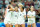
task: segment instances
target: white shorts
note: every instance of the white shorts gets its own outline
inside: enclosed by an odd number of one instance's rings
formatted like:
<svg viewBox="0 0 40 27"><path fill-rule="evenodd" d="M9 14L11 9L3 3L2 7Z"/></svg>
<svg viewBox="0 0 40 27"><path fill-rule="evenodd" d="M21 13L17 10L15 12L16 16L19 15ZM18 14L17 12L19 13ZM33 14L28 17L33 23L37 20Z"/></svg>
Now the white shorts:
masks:
<svg viewBox="0 0 40 27"><path fill-rule="evenodd" d="M17 24L17 18L15 17L14 16L11 20L11 24L13 25Z"/></svg>
<svg viewBox="0 0 40 27"><path fill-rule="evenodd" d="M11 24L10 21L10 19L4 19L4 24Z"/></svg>
<svg viewBox="0 0 40 27"><path fill-rule="evenodd" d="M8 12L5 17L4 22L6 24L11 24L11 20L10 17L11 19L11 14L12 13Z"/></svg>
<svg viewBox="0 0 40 27"><path fill-rule="evenodd" d="M28 25L35 23L35 18L28 18Z"/></svg>
<svg viewBox="0 0 40 27"><path fill-rule="evenodd" d="M16 19L12 19L8 20L9 19L4 19L4 24L9 24L13 25L17 24L17 20Z"/></svg>
<svg viewBox="0 0 40 27"><path fill-rule="evenodd" d="M18 24L21 25L21 24L25 24L25 19L23 19L19 18L18 20Z"/></svg>

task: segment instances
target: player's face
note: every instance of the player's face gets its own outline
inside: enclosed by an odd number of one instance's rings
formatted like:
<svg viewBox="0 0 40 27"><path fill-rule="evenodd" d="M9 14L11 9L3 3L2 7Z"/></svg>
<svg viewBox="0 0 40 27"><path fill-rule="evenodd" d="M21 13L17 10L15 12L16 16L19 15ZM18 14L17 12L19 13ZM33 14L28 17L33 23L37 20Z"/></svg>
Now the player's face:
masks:
<svg viewBox="0 0 40 27"><path fill-rule="evenodd" d="M32 12L34 9L34 7L32 5L30 9L31 9Z"/></svg>
<svg viewBox="0 0 40 27"><path fill-rule="evenodd" d="M18 7L15 7L15 11L18 11Z"/></svg>
<svg viewBox="0 0 40 27"><path fill-rule="evenodd" d="M22 7L20 10L23 11Z"/></svg>
<svg viewBox="0 0 40 27"><path fill-rule="evenodd" d="M23 6L19 5L19 9L20 8Z"/></svg>

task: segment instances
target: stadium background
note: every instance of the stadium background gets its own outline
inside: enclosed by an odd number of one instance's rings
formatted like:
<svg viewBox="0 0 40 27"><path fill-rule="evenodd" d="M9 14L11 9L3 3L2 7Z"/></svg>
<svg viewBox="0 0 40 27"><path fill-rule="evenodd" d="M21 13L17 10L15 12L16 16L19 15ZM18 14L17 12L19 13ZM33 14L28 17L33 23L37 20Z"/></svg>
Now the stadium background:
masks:
<svg viewBox="0 0 40 27"><path fill-rule="evenodd" d="M5 12L5 9L7 7L7 5L9 5L11 3L12 6L15 7L17 3L18 4L18 3L22 3L24 5L24 8L26 8L26 15L28 10L29 10L29 7L32 5L34 6L36 13L36 22L38 27L40 25L40 0L0 0L0 27L5 25L3 22L4 21L4 12ZM27 16L25 22L27 22ZM4 24L4 25L3 24Z"/></svg>

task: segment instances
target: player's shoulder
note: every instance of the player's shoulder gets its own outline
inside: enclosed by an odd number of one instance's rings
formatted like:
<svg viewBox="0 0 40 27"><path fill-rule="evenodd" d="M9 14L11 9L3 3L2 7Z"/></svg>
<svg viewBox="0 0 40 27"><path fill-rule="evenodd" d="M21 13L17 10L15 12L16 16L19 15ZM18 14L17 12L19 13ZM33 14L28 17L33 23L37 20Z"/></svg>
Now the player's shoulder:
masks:
<svg viewBox="0 0 40 27"><path fill-rule="evenodd" d="M30 12L32 11L27 11Z"/></svg>
<svg viewBox="0 0 40 27"><path fill-rule="evenodd" d="M37 13L35 11L32 12Z"/></svg>

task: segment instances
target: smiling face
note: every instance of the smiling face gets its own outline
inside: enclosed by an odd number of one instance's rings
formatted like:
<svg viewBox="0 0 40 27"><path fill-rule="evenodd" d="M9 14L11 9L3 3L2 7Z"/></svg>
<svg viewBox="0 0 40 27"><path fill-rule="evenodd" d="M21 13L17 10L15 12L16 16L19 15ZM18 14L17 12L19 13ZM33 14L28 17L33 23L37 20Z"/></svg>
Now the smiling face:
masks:
<svg viewBox="0 0 40 27"><path fill-rule="evenodd" d="M18 11L18 7L15 7L15 11Z"/></svg>
<svg viewBox="0 0 40 27"><path fill-rule="evenodd" d="M24 7L23 7L19 10L23 11L24 9Z"/></svg>
<svg viewBox="0 0 40 27"><path fill-rule="evenodd" d="M21 6L23 5L19 5L19 8L23 7Z"/></svg>
<svg viewBox="0 0 40 27"><path fill-rule="evenodd" d="M34 9L34 7L32 5L30 9L32 12Z"/></svg>

